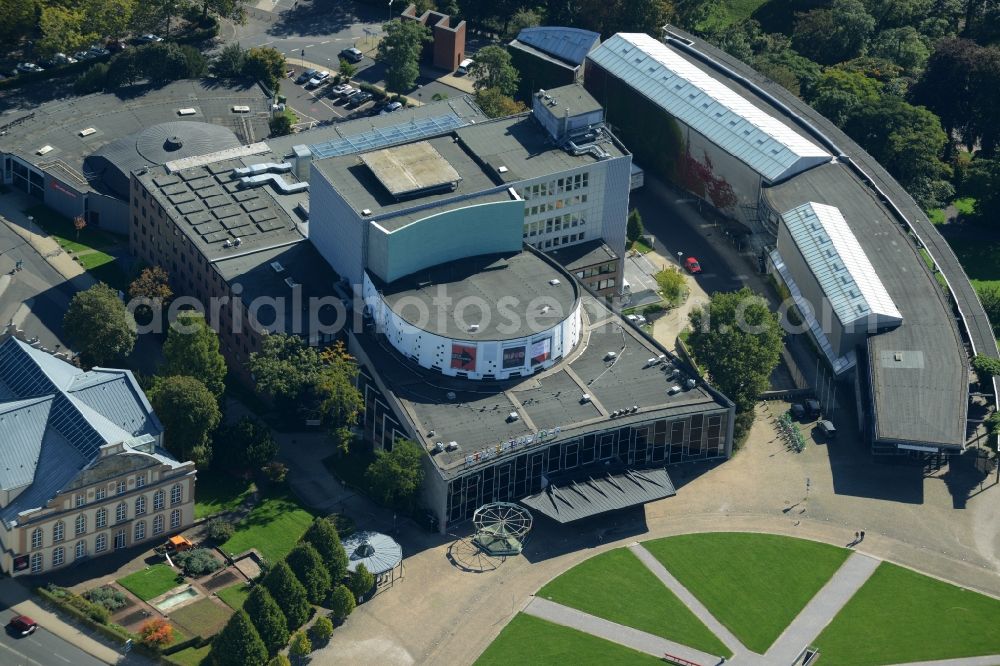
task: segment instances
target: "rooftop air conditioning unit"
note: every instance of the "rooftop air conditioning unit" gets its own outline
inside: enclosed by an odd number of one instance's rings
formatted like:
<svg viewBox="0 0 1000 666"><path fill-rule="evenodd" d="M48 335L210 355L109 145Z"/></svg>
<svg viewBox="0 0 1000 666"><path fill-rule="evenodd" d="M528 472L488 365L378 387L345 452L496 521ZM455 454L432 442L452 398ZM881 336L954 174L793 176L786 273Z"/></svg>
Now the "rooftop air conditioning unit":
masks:
<svg viewBox="0 0 1000 666"><path fill-rule="evenodd" d="M177 110L177 114L181 116L188 116L196 114L196 108L187 107L185 108L181 108Z"/></svg>
<svg viewBox="0 0 1000 666"><path fill-rule="evenodd" d="M250 107L245 105L236 105L232 106L232 113L250 113Z"/></svg>
<svg viewBox="0 0 1000 666"><path fill-rule="evenodd" d="M558 286L562 282L558 279L553 279L549 280L549 284L552 286Z"/></svg>
<svg viewBox="0 0 1000 666"><path fill-rule="evenodd" d="M617 356L617 352L611 351L610 351L606 353L605 357L604 357L606 361L614 360Z"/></svg>
<svg viewBox="0 0 1000 666"><path fill-rule="evenodd" d="M515 411L508 413L507 421L510 422L514 422L519 420L519 414Z"/></svg>
<svg viewBox="0 0 1000 666"><path fill-rule="evenodd" d="M580 401L583 404L591 402L591 395L586 393L581 396Z"/></svg>
<svg viewBox="0 0 1000 666"><path fill-rule="evenodd" d="M36 155L43 156L52 151L53 147L50 145L46 145L36 150Z"/></svg>
<svg viewBox="0 0 1000 666"><path fill-rule="evenodd" d="M280 273L284 271L284 268L280 262L275 261L270 263L271 268L277 273Z"/></svg>
<svg viewBox="0 0 1000 666"><path fill-rule="evenodd" d="M361 211L362 216L370 216L373 212L369 209L366 208Z"/></svg>
<svg viewBox="0 0 1000 666"><path fill-rule="evenodd" d="M499 166L498 171L501 174L507 173L509 169L505 166Z"/></svg>
<svg viewBox="0 0 1000 666"><path fill-rule="evenodd" d="M242 241L240 237L236 237L233 242L234 245L237 246L237 247L241 245Z"/></svg>
<svg viewBox="0 0 1000 666"><path fill-rule="evenodd" d="M459 449L459 444L455 441L450 441L447 445L447 447L446 447L448 451L455 451Z"/></svg>
<svg viewBox="0 0 1000 666"><path fill-rule="evenodd" d="M230 248L232 245L231 241L227 239L227 240L224 241L223 246L225 248Z"/></svg>
<svg viewBox="0 0 1000 666"><path fill-rule="evenodd" d="M293 288L297 286L297 285L292 277L288 277L284 279L285 284L291 288Z"/></svg>
<svg viewBox="0 0 1000 666"><path fill-rule="evenodd" d="M479 329L480 325L478 324L472 324L468 327L469 332L477 332Z"/></svg>
<svg viewBox="0 0 1000 666"><path fill-rule="evenodd" d="M632 414L637 412L639 408L638 405L633 405L631 409Z"/></svg>
<svg viewBox="0 0 1000 666"><path fill-rule="evenodd" d="M445 449L445 444L439 441L435 443L434 447L434 451L438 453L443 452Z"/></svg>
<svg viewBox="0 0 1000 666"><path fill-rule="evenodd" d="M89 127L79 131L79 137L86 137L95 134L97 131L94 127Z"/></svg>

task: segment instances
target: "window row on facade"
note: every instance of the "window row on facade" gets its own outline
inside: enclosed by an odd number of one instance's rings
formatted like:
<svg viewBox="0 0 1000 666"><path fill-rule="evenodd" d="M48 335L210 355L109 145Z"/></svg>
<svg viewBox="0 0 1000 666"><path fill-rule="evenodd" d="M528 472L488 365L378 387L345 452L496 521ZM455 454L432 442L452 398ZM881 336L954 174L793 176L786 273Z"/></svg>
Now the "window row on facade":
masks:
<svg viewBox="0 0 1000 666"><path fill-rule="evenodd" d="M526 205L524 213L525 218L532 217L568 207L587 203L588 199L588 194L584 193L531 206Z"/></svg>
<svg viewBox="0 0 1000 666"><path fill-rule="evenodd" d="M551 196L589 187L589 172L552 180L546 183L537 183L523 188L519 193L522 199L528 200Z"/></svg>
<svg viewBox="0 0 1000 666"><path fill-rule="evenodd" d="M525 238L537 236L586 225L586 220L582 213L567 213L546 219L524 224L524 228L522 236Z"/></svg>

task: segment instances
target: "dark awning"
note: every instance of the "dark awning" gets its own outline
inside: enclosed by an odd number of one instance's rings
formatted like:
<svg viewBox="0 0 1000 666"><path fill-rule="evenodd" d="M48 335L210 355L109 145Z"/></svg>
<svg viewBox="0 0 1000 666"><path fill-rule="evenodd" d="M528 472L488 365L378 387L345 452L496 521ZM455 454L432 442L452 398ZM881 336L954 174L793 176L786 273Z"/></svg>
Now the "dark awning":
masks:
<svg viewBox="0 0 1000 666"><path fill-rule="evenodd" d="M625 508L675 495L676 490L665 468L640 469L628 469L614 473L596 473L550 484L542 492L519 500L523 505L560 523L566 523L607 512Z"/></svg>

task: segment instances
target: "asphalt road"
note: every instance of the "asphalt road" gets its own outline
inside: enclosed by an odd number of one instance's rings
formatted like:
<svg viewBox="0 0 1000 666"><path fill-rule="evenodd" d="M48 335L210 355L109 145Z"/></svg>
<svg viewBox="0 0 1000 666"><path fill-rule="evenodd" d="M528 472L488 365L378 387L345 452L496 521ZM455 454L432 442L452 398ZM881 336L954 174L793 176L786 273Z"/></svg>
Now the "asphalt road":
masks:
<svg viewBox="0 0 1000 666"><path fill-rule="evenodd" d="M5 629L11 618L17 614L12 611L4 610L0 612L0 620L5 628L0 635L0 662L6 666L104 666L104 663L40 626L33 635L25 637L15 636Z"/></svg>
<svg viewBox="0 0 1000 666"><path fill-rule="evenodd" d="M70 299L75 291L72 284L65 281L59 273L23 239L8 228L6 224L0 222L0 326L6 326L12 320L31 337L37 336L44 347L52 349L65 345L62 338L62 319ZM10 275L18 260L23 261L22 270Z"/></svg>

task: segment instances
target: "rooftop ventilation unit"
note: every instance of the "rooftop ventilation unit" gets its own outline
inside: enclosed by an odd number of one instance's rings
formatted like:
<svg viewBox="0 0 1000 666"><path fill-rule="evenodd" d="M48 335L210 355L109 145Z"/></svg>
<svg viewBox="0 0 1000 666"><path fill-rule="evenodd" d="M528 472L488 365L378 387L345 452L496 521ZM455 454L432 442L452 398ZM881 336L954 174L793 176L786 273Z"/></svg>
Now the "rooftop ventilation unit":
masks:
<svg viewBox="0 0 1000 666"><path fill-rule="evenodd" d="M372 212L371 210L366 208L361 211L362 216L369 216L373 213Z"/></svg>
<svg viewBox="0 0 1000 666"><path fill-rule="evenodd" d="M637 412L639 408L638 405L633 405L631 409L632 414Z"/></svg>
<svg viewBox="0 0 1000 666"><path fill-rule="evenodd" d="M46 145L36 150L36 155L43 156L52 151L53 147L50 145Z"/></svg>
<svg viewBox="0 0 1000 666"><path fill-rule="evenodd" d="M242 241L240 237L236 237L233 242L233 245L238 247L239 246L241 245Z"/></svg>
<svg viewBox="0 0 1000 666"><path fill-rule="evenodd" d="M445 444L439 441L435 443L434 447L434 451L438 453L443 452L445 449Z"/></svg>
<svg viewBox="0 0 1000 666"><path fill-rule="evenodd" d="M585 393L581 396L580 400L581 404L583 404L590 403L592 398L591 398L590 394Z"/></svg>
<svg viewBox="0 0 1000 666"><path fill-rule="evenodd" d="M227 240L224 241L223 246L225 248L230 248L232 245L231 241L227 239Z"/></svg>
<svg viewBox="0 0 1000 666"><path fill-rule="evenodd" d="M185 108L181 108L176 111L179 116L186 116L195 115L197 112L195 108L187 107ZM233 110L235 111L236 106Z"/></svg>
<svg viewBox="0 0 1000 666"><path fill-rule="evenodd" d="M287 286L291 288L293 288L297 286L297 285L292 277L287 277L284 281Z"/></svg>
<svg viewBox="0 0 1000 666"><path fill-rule="evenodd" d="M276 261L270 263L271 268L277 273L281 273L285 270L281 263Z"/></svg>
<svg viewBox="0 0 1000 666"><path fill-rule="evenodd" d="M554 278L548 281L551 286L558 286L562 282L558 279Z"/></svg>
<svg viewBox="0 0 1000 666"><path fill-rule="evenodd" d="M550 311L550 307L549 305L545 305L540 309L541 314L546 314Z"/></svg>
<svg viewBox="0 0 1000 666"><path fill-rule="evenodd" d="M498 171L501 174L507 173L510 170L505 166L499 166Z"/></svg>
<svg viewBox="0 0 1000 666"><path fill-rule="evenodd" d="M510 422L514 422L519 420L519 414L515 411L508 413L507 421Z"/></svg>
<svg viewBox="0 0 1000 666"><path fill-rule="evenodd" d="M235 105L231 107L233 113L250 113L250 107L243 105Z"/></svg>
<svg viewBox="0 0 1000 666"><path fill-rule="evenodd" d="M98 131L93 127L89 127L82 130L78 133L80 137L86 137L94 134Z"/></svg>
<svg viewBox="0 0 1000 666"><path fill-rule="evenodd" d="M456 399L456 395L454 391L451 391L447 392L446 396L449 401L453 401Z"/></svg>
<svg viewBox="0 0 1000 666"><path fill-rule="evenodd" d="M450 441L447 445L447 447L446 447L448 451L453 451L458 450L459 446L459 444L455 441Z"/></svg>
<svg viewBox="0 0 1000 666"><path fill-rule="evenodd" d="M610 352L607 352L604 358L606 361L610 361L615 359L617 356L617 352L612 351L608 351Z"/></svg>
<svg viewBox="0 0 1000 666"><path fill-rule="evenodd" d="M478 331L480 326L479 324L472 324L468 327L468 331L473 333Z"/></svg>
<svg viewBox="0 0 1000 666"><path fill-rule="evenodd" d="M646 365L649 366L653 366L657 364L658 362L658 358L656 357L652 357L648 359L647 360Z"/></svg>

